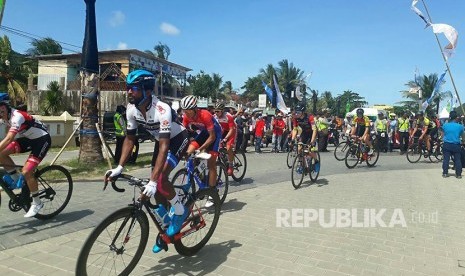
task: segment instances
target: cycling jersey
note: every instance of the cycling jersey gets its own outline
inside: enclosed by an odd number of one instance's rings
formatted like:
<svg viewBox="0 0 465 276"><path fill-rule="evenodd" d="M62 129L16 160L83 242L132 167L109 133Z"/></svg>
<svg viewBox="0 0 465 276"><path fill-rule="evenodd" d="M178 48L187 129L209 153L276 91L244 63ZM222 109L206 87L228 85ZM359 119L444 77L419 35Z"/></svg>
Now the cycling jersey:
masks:
<svg viewBox="0 0 465 276"><path fill-rule="evenodd" d="M191 130L195 130L197 133L196 137L194 138L198 146L199 146L205 143L209 136L208 131L213 130L215 134L216 138L213 144L209 146L207 150L213 153L217 153L219 148L219 142L221 141L222 131L221 127L219 123L215 117L207 110L201 109L197 109L195 117L191 119L184 115L183 118L183 125L187 128Z"/></svg>
<svg viewBox="0 0 465 276"><path fill-rule="evenodd" d="M418 128L424 128L426 126L428 127L428 131L429 130L436 128L436 122L435 124L434 120L430 120L429 118L425 117L424 118L421 122L420 119L417 119L416 123Z"/></svg>
<svg viewBox="0 0 465 276"><path fill-rule="evenodd" d="M227 133L231 128L235 128L236 126L236 122L235 124L234 118L231 114L227 112L223 112L222 116L218 117L220 116L215 115L215 117L219 123L222 129L223 133Z"/></svg>
<svg viewBox="0 0 465 276"><path fill-rule="evenodd" d="M23 137L29 139L36 139L48 135L47 129L45 125L36 119L26 112L22 111L12 108L11 111L11 116L7 125L10 127L8 131L14 133L19 136L16 137L20 138Z"/></svg>
<svg viewBox="0 0 465 276"><path fill-rule="evenodd" d="M133 104L128 104L126 116L127 116L127 135L135 135L137 131L137 126L142 125L157 141L160 138L173 138L186 129L172 118L174 112L169 105L161 101L156 97L152 95L152 103L146 112L146 116L145 118L140 110Z"/></svg>
<svg viewBox="0 0 465 276"><path fill-rule="evenodd" d="M293 120L293 124L294 128L300 127L302 129L301 138L302 142L304 143L308 143L309 139L311 139L312 135L313 135L313 131L316 131L316 127L314 119L314 117L310 115L310 116L305 113L304 112L304 116L300 118L294 118Z"/></svg>
<svg viewBox="0 0 465 276"><path fill-rule="evenodd" d="M359 137L363 136L367 128L370 128L370 121L368 117L367 116L359 117L357 116L354 120L354 126L356 129L356 135Z"/></svg>

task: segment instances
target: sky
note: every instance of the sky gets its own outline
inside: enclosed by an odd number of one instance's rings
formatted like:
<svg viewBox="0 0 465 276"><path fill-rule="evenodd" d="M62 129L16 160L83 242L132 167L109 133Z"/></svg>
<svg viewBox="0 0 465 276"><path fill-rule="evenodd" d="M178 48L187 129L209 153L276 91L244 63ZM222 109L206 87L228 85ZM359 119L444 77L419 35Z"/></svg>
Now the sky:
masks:
<svg viewBox="0 0 465 276"><path fill-rule="evenodd" d="M202 70L207 73L219 73L225 81L231 81L234 88L239 90L247 79L256 75L270 63L277 67L279 61L286 59L306 74L313 73L307 80L309 87L320 92L331 91L334 97L346 90L357 92L371 104L394 104L403 100L400 91L409 89L405 84L413 79L416 69L420 75L441 74L446 67L437 42L431 28L425 29L425 24L411 9L411 0L324 0L245 0L223 1L203 0L199 1L109 0L96 0L97 35L99 50L127 49L150 50L160 42L168 45L171 50L170 61L193 69L192 74L197 74ZM80 52L83 43L85 22L85 4L83 0L43 0L39 1L11 0L6 2L2 25L43 37L49 37L78 47L62 44L65 53ZM460 97L465 99L465 51L462 47L460 35L465 28L463 17L465 0L424 0L434 23L444 23L452 26L460 33L456 51L449 64ZM23 53L30 47L31 40L0 30L0 35L7 35L15 51ZM455 91L448 75L441 91ZM438 35L443 48L448 43L444 35ZM422 0L416 6L426 15Z"/></svg>

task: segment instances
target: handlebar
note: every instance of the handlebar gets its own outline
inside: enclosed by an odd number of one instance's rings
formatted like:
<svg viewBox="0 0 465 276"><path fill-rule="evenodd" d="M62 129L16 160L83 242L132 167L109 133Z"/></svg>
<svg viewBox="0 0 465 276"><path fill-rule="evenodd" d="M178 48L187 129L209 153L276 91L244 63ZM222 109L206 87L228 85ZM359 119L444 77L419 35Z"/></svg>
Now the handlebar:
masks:
<svg viewBox="0 0 465 276"><path fill-rule="evenodd" d="M127 174L120 174L120 175L114 178L110 181L112 188L117 192L121 192L119 193L125 192L125 189L121 188L120 188L116 185L116 181L121 178L122 179L126 180L130 186L136 186L140 188L141 188L146 185L149 181L149 179L140 179ZM103 190L105 190L108 184L108 180L105 180Z"/></svg>

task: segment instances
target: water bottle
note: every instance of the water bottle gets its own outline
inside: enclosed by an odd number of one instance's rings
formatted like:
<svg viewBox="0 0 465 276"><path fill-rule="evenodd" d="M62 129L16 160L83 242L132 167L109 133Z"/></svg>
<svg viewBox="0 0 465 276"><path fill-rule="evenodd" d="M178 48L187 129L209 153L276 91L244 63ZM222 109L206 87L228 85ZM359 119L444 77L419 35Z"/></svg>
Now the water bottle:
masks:
<svg viewBox="0 0 465 276"><path fill-rule="evenodd" d="M207 160L201 159L198 166L199 173L199 177L202 181L208 174L208 169Z"/></svg>
<svg viewBox="0 0 465 276"><path fill-rule="evenodd" d="M162 229L166 230L168 228L170 221L170 219L167 211L163 205L161 204L159 204L155 209L154 207L153 212L156 218Z"/></svg>
<svg viewBox="0 0 465 276"><path fill-rule="evenodd" d="M24 179L24 175L22 174L20 174L18 180L16 182L15 188L17 189L21 189L23 186L25 181Z"/></svg>
<svg viewBox="0 0 465 276"><path fill-rule="evenodd" d="M10 174L6 173L7 174L4 174L2 178L4 182L8 185L11 190L12 188L12 190L16 188L16 184L14 180L13 179Z"/></svg>

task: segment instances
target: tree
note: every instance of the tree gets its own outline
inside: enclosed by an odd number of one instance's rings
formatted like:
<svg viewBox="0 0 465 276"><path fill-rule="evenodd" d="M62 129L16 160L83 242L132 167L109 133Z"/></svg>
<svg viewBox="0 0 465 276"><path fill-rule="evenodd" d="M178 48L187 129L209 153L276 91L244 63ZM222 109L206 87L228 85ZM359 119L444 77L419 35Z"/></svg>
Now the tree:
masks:
<svg viewBox="0 0 465 276"><path fill-rule="evenodd" d="M47 116L54 115L60 115L58 114L62 111L63 103L63 93L60 88L59 84L57 81L53 81L49 83L47 87L48 89L45 93L45 97L42 102L42 109L43 115Z"/></svg>
<svg viewBox="0 0 465 276"><path fill-rule="evenodd" d="M258 100L258 95L264 93L264 89L262 85L262 76L258 75L254 77L249 77L245 83L245 84L240 88L245 90L242 95L242 96L247 102L256 101Z"/></svg>
<svg viewBox="0 0 465 276"><path fill-rule="evenodd" d="M368 103L365 99L365 98L361 96L357 93L350 90L345 90L342 95L338 96L340 100L340 106L344 108L344 112L347 105L349 107L349 111L351 111L355 108L363 107L367 105Z"/></svg>
<svg viewBox="0 0 465 276"><path fill-rule="evenodd" d="M438 81L438 76L435 72L434 74L424 75L420 77L416 80L410 80L406 85L410 89L401 91L403 98L407 99L398 103L412 111L417 111L419 108L419 101L423 102L431 96ZM448 93L441 92L441 87L439 85L438 96L434 98L432 102L426 110L427 113L432 114L436 114L438 110L434 110L440 100L446 97ZM422 92L422 96L420 100L418 93L411 93L413 87L413 90L417 90L417 88L420 88Z"/></svg>
<svg viewBox="0 0 465 276"><path fill-rule="evenodd" d="M203 71L199 71L201 72L195 76L190 76L187 80L192 89L193 95L200 97L207 97L205 98L212 97L215 101L218 97L218 93L220 89L222 82L222 77L218 74L215 73L211 76Z"/></svg>
<svg viewBox="0 0 465 276"><path fill-rule="evenodd" d="M295 67L292 62L290 64L286 58L278 63L279 67L278 67L277 71L280 87L282 87L281 91L284 95L284 99L289 105L291 97L291 93L296 90L297 86L304 82L304 76L303 78L304 73L303 71Z"/></svg>
<svg viewBox="0 0 465 276"><path fill-rule="evenodd" d="M62 54L62 47L58 42L53 39L49 37L41 39L33 39L31 43L32 48L30 48L26 51L27 55L28 55L33 57L41 55L58 54Z"/></svg>
<svg viewBox="0 0 465 276"><path fill-rule="evenodd" d="M3 36L0 40L0 89L8 92L13 105L18 105L16 104L23 103L26 99L26 89L27 77L30 72L27 66L24 65L26 60L24 56L12 50L11 44L7 36Z"/></svg>

